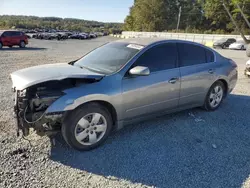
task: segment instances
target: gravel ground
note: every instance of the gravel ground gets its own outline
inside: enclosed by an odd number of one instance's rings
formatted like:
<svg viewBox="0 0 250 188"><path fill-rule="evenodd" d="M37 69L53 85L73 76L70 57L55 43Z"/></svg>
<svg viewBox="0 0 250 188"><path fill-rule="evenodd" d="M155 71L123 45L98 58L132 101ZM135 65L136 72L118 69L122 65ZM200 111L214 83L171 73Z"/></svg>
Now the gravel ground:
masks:
<svg viewBox="0 0 250 188"><path fill-rule="evenodd" d="M250 79L243 76L243 72L247 58L244 52L240 51L220 50L221 55L235 59L239 67L239 79L237 85L232 94L228 96L221 108L215 112L206 112L200 109L193 109L169 115L138 124L129 126L111 136L104 146L92 151L81 153L67 147L60 137L55 141L57 145L53 146L47 137L39 137L33 134L28 137L30 141L15 137L14 121L11 114L12 103L11 82L8 78L9 74L18 69L40 64L66 62L76 59L95 47L115 39L108 37L104 37L89 41L52 41L30 40L29 48L22 50L18 48L10 49L6 48L0 51L0 127L1 131L0 138L0 187L113 187L191 187L211 187L216 188L223 187L250 187L250 115Z"/></svg>

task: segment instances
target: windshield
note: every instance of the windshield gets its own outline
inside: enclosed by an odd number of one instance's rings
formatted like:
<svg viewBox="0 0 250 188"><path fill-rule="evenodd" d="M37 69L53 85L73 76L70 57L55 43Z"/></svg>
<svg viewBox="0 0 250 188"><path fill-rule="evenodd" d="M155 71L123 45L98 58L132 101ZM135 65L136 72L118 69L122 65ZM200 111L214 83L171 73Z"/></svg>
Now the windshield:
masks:
<svg viewBox="0 0 250 188"><path fill-rule="evenodd" d="M74 63L74 66L79 66L79 67L88 69L92 71L98 72L104 74L109 74L113 73L117 71L121 68L137 53L143 48L143 46L137 45L132 45L127 43L117 42L113 42L115 43L110 43L100 47L94 50Z"/></svg>
<svg viewBox="0 0 250 188"><path fill-rule="evenodd" d="M216 42L226 42L228 40L225 38L221 38L223 39L220 39Z"/></svg>

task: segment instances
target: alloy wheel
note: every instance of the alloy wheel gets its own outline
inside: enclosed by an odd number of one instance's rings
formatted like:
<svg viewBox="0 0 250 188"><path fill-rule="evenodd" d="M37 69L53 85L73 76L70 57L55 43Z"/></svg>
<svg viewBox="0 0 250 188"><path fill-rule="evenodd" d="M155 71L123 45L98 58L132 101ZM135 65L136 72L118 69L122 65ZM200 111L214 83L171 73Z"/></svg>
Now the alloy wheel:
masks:
<svg viewBox="0 0 250 188"><path fill-rule="evenodd" d="M104 116L98 113L92 113L88 114L79 120L75 128L75 137L78 142L83 145L92 145L98 142L102 139L105 134L105 133L107 130L107 121Z"/></svg>
<svg viewBox="0 0 250 188"><path fill-rule="evenodd" d="M213 88L215 89L212 89L209 97L209 102L211 106L211 107L216 108L221 102L223 98L223 88L219 85L218 85Z"/></svg>
<svg viewBox="0 0 250 188"><path fill-rule="evenodd" d="M20 44L20 45L23 49L25 47L25 43L22 41Z"/></svg>

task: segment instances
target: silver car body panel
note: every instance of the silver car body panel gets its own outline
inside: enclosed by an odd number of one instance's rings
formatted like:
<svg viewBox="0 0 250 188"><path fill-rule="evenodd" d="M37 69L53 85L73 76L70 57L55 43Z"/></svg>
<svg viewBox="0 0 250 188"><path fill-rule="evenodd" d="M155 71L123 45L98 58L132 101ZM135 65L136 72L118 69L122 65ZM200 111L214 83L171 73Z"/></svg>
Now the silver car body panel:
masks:
<svg viewBox="0 0 250 188"><path fill-rule="evenodd" d="M234 88L237 80L237 70L231 65L227 59L223 57L213 50L202 45L186 41L174 40L164 40L152 38L150 39L133 39L121 40L124 42L141 45L145 46L123 67L115 73L105 76L75 67L69 69L69 74L63 71L62 75L58 73L57 76L52 76L52 69L51 74L46 75L46 71L41 71L44 76L44 81L51 79L61 79L66 77L79 76L85 77L86 75L103 77L100 81L89 84L84 84L78 87L67 89L63 91L65 94L55 101L52 105L47 108L46 113L50 113L73 110L83 104L93 101L100 101L108 103L113 106L116 112L117 125L121 128L124 122L129 122L142 117L162 111L167 112L177 111L183 109L199 106L203 104L208 90L215 81L221 79L227 83L229 93ZM196 44L213 52L215 57L215 62L208 63L200 65L196 65L155 72L147 76L126 77L126 74L138 58L147 50L154 46L165 43L179 43L177 42ZM18 84L14 79L14 85L20 89L41 81L42 79L38 74L30 73L28 83L25 79L25 84ZM12 74L12 78L25 76L24 73L30 72L28 71L19 71ZM57 68L62 67L66 69L66 66L60 65L55 65ZM169 82L173 78L177 78L174 83ZM213 74L208 73L210 69L214 70ZM39 70L34 69L39 74ZM55 67L54 71L58 71Z"/></svg>

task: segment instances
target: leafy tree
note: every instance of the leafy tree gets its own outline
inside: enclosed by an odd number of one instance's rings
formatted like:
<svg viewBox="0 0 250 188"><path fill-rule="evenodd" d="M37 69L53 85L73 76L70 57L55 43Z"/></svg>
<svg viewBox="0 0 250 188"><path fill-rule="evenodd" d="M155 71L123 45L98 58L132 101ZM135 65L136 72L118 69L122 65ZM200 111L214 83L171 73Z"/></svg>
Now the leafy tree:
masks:
<svg viewBox="0 0 250 188"><path fill-rule="evenodd" d="M135 0L134 5L130 8L130 12L125 21L123 28L124 30L145 31L159 31L172 30L176 29L177 22L180 6L182 9L180 23L179 27L180 31L192 32L217 33L223 33L234 32L235 30L234 26L231 21L222 4L222 0ZM239 23L240 27L248 33L250 33L250 29L248 28L239 11L235 5L238 3L242 8L248 19L250 19L250 0L224 0L230 11L235 19Z"/></svg>
<svg viewBox="0 0 250 188"><path fill-rule="evenodd" d="M90 21L77 19L67 18L64 19L55 17L46 17L26 16L13 16L4 15L0 16L0 28L5 29L11 28L30 29L34 29L38 28L43 29L53 29L79 31L89 32L92 31L107 31L110 29L121 30L122 24L120 23L106 23L94 21Z"/></svg>

